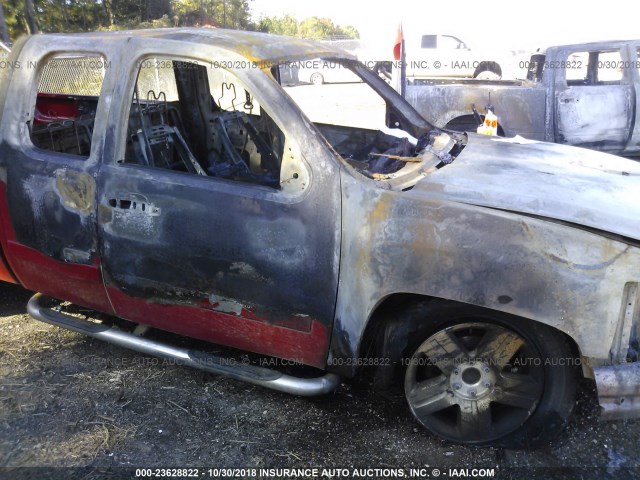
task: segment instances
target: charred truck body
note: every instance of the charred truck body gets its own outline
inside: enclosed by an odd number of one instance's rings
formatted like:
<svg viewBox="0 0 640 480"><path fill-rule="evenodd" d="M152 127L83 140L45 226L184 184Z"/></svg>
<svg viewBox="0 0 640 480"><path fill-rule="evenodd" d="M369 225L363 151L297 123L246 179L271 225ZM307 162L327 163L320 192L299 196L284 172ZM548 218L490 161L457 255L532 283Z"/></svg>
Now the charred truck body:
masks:
<svg viewBox="0 0 640 480"><path fill-rule="evenodd" d="M452 441L515 446L542 443L561 430L571 412L576 378L582 374L595 378L605 414L612 418L639 414L638 332L640 265L640 164L601 153L547 143L482 137L438 130L427 122L387 84L348 55L322 44L261 34L210 29L169 29L153 31L33 36L17 41L10 58L25 68L4 69L0 86L0 277L38 292L27 307L35 318L143 352L173 358L199 368L295 394L311 395L329 392L344 378L370 370L379 388L402 388L415 418L434 433ZM278 64L308 58L327 58L348 68L385 104L385 124L376 129L312 123L280 85ZM321 370L316 376L298 377L251 365L234 365L207 353L174 347L142 334L151 327L261 354L298 361ZM72 314L54 298L95 310L100 321Z"/></svg>

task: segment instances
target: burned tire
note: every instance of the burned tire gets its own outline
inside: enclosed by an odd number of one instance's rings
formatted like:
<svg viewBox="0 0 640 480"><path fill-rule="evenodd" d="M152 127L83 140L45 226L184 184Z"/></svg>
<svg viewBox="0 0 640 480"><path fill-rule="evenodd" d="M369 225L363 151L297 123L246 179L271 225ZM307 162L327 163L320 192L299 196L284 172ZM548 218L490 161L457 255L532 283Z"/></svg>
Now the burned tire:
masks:
<svg viewBox="0 0 640 480"><path fill-rule="evenodd" d="M406 365L404 380L405 397L415 418L431 432L443 438L457 443L515 448L539 446L550 441L564 428L571 413L574 403L576 372L572 350L565 336L549 327L503 314L448 303L438 313L437 325L418 344L411 347L412 353L403 360ZM420 311L420 305L412 310L414 315Z"/></svg>
<svg viewBox="0 0 640 480"><path fill-rule="evenodd" d="M310 82L314 85L321 85L324 83L324 79L321 73L316 72L312 74L310 78Z"/></svg>

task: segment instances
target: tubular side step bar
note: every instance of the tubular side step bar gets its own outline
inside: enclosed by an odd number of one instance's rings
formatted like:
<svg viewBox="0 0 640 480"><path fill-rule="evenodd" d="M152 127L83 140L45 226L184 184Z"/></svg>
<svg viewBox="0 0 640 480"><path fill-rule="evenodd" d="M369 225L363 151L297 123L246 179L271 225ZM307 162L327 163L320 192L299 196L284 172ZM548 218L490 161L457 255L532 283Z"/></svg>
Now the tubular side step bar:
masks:
<svg viewBox="0 0 640 480"><path fill-rule="evenodd" d="M115 328L85 320L51 309L46 305L50 298L37 292L28 302L27 311L33 318L56 326L61 327L143 353L173 360L180 364L191 366L209 372L287 393L304 396L312 396L326 394L337 388L340 383L340 377L330 373L314 378L300 378L284 374L277 371L257 366L243 364L239 362L232 363L228 359L203 352L173 346L153 340L142 338Z"/></svg>

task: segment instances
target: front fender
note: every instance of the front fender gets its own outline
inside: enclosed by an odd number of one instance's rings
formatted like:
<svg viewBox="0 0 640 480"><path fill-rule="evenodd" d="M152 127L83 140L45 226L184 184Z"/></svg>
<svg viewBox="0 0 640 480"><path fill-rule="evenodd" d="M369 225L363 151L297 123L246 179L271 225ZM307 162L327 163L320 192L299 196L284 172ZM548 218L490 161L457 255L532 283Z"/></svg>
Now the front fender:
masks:
<svg viewBox="0 0 640 480"><path fill-rule="evenodd" d="M343 241L336 320L328 364L345 376L355 372L353 357L357 358L365 328L377 305L388 296L399 292L440 298L479 306L533 320L555 327L573 338L584 356L603 363L615 354L625 356L629 338L630 324L623 328L625 317L623 310L629 295L629 286L640 282L640 248L576 227L494 209L453 202L423 198L419 192L395 192L381 189L343 173Z"/></svg>

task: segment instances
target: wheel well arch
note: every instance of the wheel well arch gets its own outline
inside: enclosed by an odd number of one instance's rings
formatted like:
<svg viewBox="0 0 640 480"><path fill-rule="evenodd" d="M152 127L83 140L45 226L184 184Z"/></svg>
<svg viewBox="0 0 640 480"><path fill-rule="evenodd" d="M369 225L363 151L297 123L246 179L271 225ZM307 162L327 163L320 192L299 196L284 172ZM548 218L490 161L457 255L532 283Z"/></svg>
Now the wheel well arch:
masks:
<svg viewBox="0 0 640 480"><path fill-rule="evenodd" d="M399 313L413 303L422 302L441 302L444 306L453 304L472 307L481 312L490 313L499 311L488 308L462 302L431 296L406 293L394 293L383 298L376 306L367 320L358 350L358 358L363 359L377 359L382 360L373 372L375 388L386 389L393 385L400 366L398 362L402 359L411 335L420 331L424 332L426 323L422 322L409 325L401 321ZM544 325L563 337L569 345L574 358L581 358L581 352L579 346L571 336L551 325L535 320L511 314L507 314L515 320L526 322L533 322ZM578 369L580 375L585 376L584 369ZM368 365L375 365L377 362L362 362Z"/></svg>
<svg viewBox="0 0 640 480"><path fill-rule="evenodd" d="M481 72L486 71L490 71L502 76L502 69L499 63L495 61L489 60L484 60L479 63L474 72L473 77L477 77Z"/></svg>

